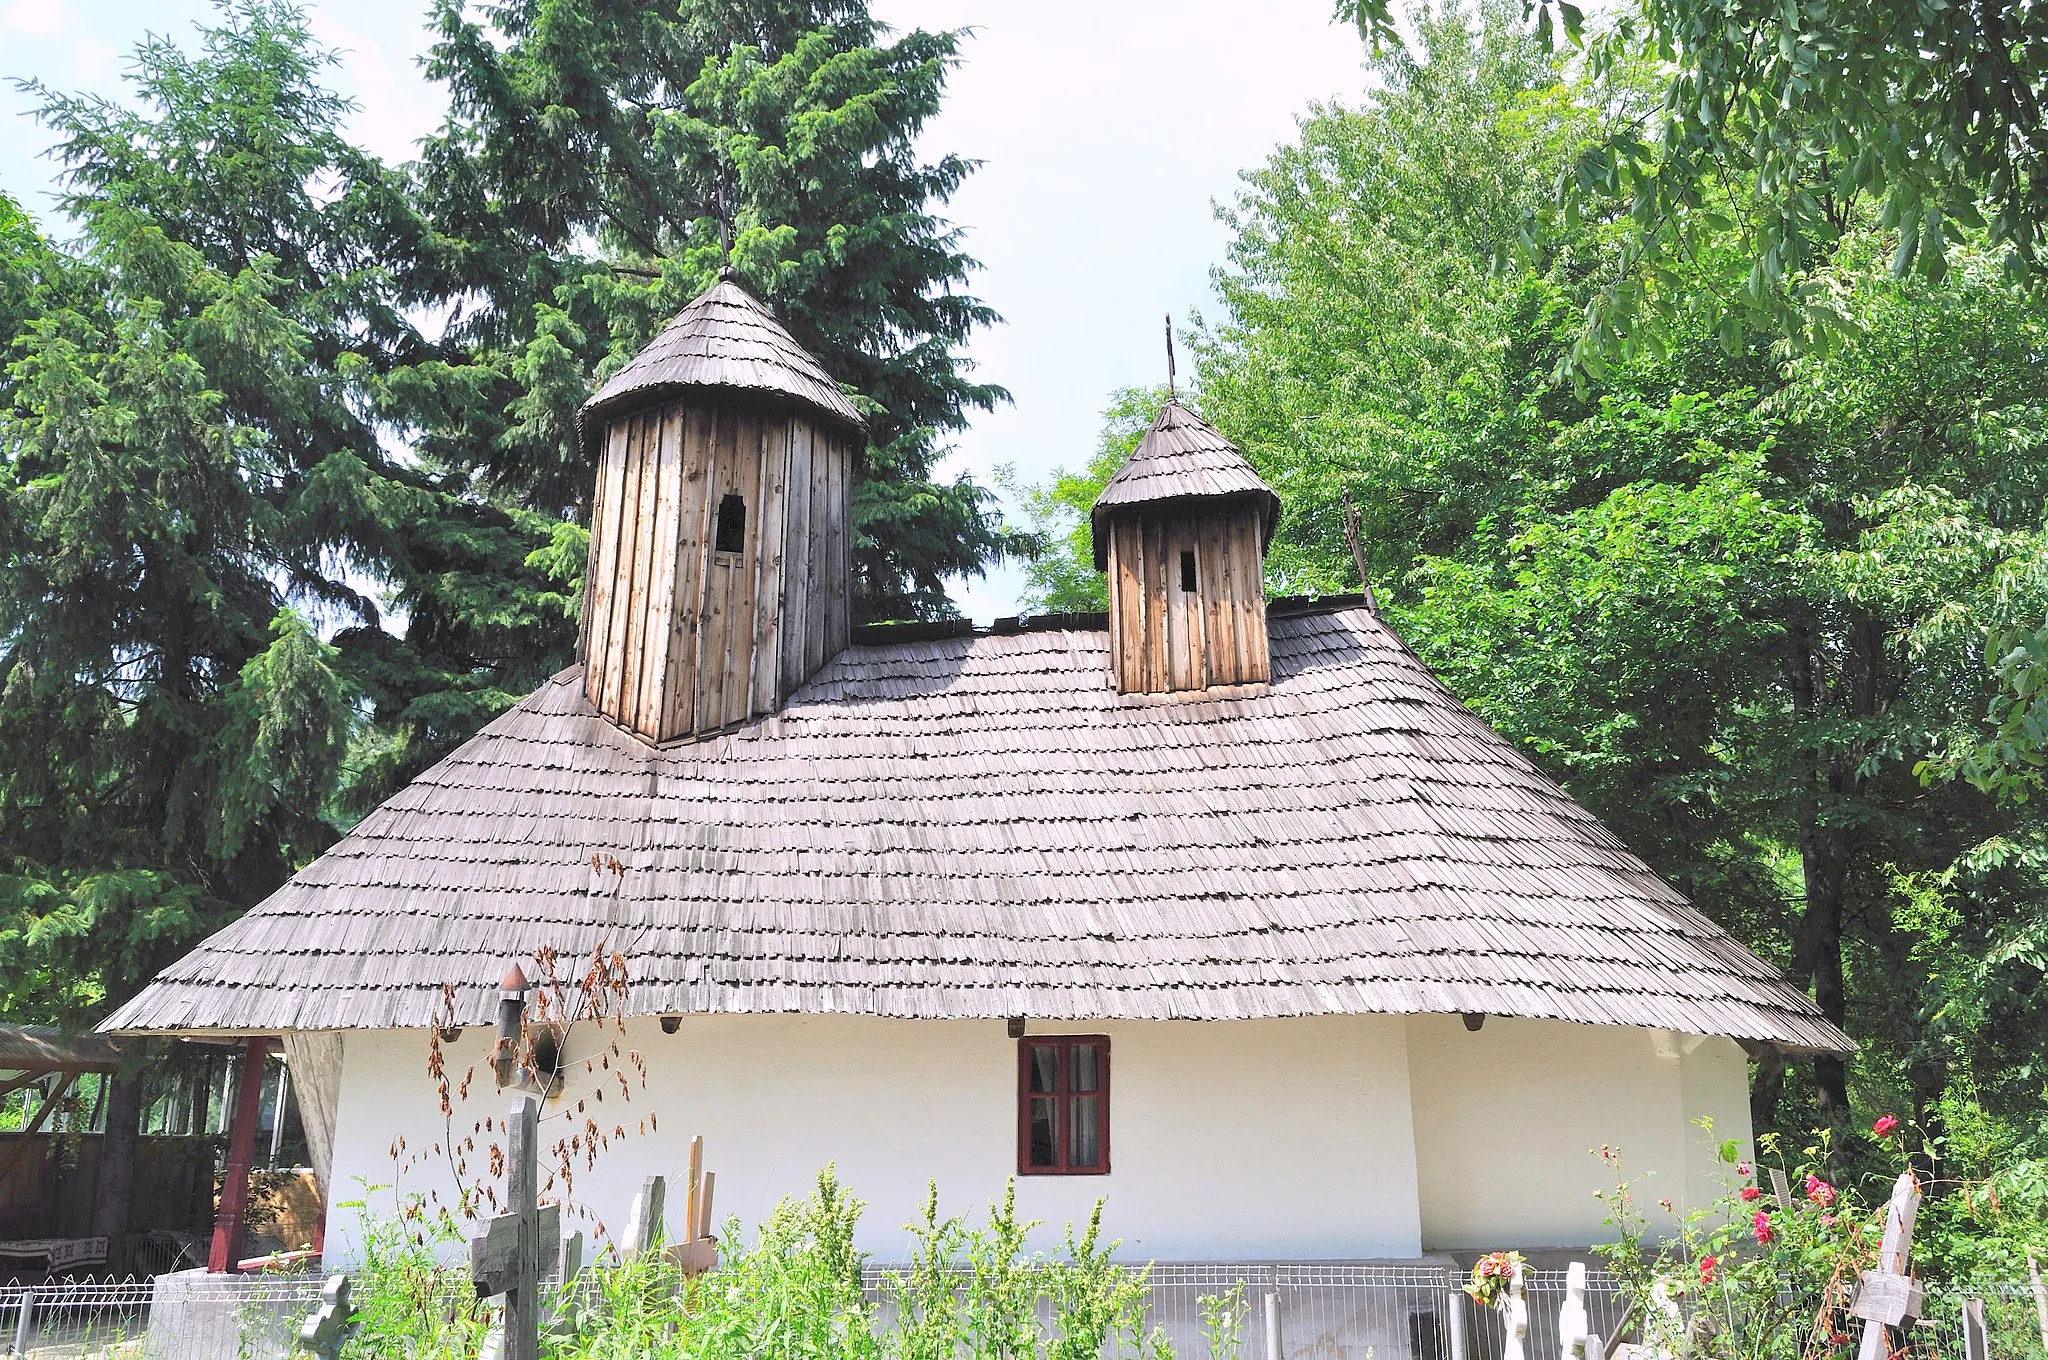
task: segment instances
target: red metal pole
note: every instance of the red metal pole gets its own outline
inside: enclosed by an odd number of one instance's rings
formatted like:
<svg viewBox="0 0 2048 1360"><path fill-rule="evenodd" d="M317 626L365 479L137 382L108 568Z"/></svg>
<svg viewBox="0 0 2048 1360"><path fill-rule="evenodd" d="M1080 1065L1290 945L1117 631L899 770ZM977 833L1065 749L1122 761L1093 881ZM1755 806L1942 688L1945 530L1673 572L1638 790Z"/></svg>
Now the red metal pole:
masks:
<svg viewBox="0 0 2048 1360"><path fill-rule="evenodd" d="M234 1112L219 1207L208 1262L209 1273L231 1272L239 1258L249 1191L249 1183L270 1039L258 1037L247 1040Z"/></svg>

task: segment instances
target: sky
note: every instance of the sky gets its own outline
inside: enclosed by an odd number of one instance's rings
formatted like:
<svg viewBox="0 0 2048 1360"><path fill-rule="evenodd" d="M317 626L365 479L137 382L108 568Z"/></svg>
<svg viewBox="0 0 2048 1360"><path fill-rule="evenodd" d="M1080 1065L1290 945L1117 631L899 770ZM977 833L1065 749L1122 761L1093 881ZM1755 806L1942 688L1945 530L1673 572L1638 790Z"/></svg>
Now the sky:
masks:
<svg viewBox="0 0 2048 1360"><path fill-rule="evenodd" d="M1235 195L1239 175L1293 136L1297 119L1314 101L1354 101L1365 86L1362 45L1350 29L1331 22L1331 0L872 0L875 15L896 28L973 28L941 114L926 130L923 146L983 161L946 210L983 266L972 289L1006 318L969 347L978 376L1009 388L1014 403L982 415L954 441L941 475L966 471L985 484L1006 464L1029 484L1089 457L1111 392L1164 379L1163 316L1183 317L1210 304L1209 270L1221 263L1228 236L1213 207ZM0 0L0 184L47 222L55 185L47 135L25 115L36 101L11 81L37 77L55 89L119 95L130 50L150 32L190 44L196 23L214 12L207 0ZM419 73L425 0L308 0L315 36L343 54L333 85L358 103L350 134L385 159L402 160L439 119L443 100ZM955 604L980 621L1017 612L1022 575L1009 567L955 586Z"/></svg>

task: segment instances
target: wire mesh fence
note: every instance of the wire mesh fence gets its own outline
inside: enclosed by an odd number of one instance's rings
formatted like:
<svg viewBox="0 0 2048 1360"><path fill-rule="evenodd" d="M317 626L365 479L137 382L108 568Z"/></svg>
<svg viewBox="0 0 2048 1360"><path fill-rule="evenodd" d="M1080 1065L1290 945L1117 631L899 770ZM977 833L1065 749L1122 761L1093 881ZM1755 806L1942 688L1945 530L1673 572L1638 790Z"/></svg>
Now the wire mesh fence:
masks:
<svg viewBox="0 0 2048 1360"><path fill-rule="evenodd" d="M138 1278L102 1279L89 1277L56 1284L0 1287L0 1353L35 1354L38 1360L69 1360L73 1357L138 1355L148 1322L152 1284Z"/></svg>
<svg viewBox="0 0 2048 1360"><path fill-rule="evenodd" d="M1464 1272L1438 1263L1159 1263L1146 1268L1146 1327L1180 1360L1489 1360L1501 1360L1506 1336L1500 1314L1476 1307L1463 1293ZM319 1303L320 1276L210 1276L196 1270L145 1280L86 1279L29 1287L0 1287L0 1357L23 1360L270 1360L287 1356L299 1322ZM2046 1360L2034 1292L2025 1281L1928 1286L1923 1320L1904 1335L1910 1360L1965 1360L1961 1318L1965 1299L1980 1298L1994 1360ZM1532 1269L1525 1278L1530 1325L1524 1352L1545 1359L1562 1354L1559 1319L1566 1297L1566 1272ZM1623 1326L1627 1305L1619 1278L1597 1269L1588 1273L1586 1305L1592 1331L1612 1341ZM884 1333L892 1326L889 1267L871 1267L864 1280ZM473 1304L465 1272L449 1271L450 1307ZM596 1303L595 1277L588 1271L577 1287L588 1305Z"/></svg>

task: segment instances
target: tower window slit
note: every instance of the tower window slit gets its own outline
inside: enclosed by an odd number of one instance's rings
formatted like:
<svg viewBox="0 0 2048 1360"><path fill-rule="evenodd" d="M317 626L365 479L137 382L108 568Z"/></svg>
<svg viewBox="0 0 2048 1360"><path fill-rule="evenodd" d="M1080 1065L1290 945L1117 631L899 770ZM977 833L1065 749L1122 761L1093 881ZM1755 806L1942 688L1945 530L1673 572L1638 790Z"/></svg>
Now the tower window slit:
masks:
<svg viewBox="0 0 2048 1360"><path fill-rule="evenodd" d="M729 492L722 497L718 509L715 536L715 551L721 553L740 553L744 549L746 510L744 499L738 492Z"/></svg>
<svg viewBox="0 0 2048 1360"><path fill-rule="evenodd" d="M1196 555L1191 549L1179 553L1180 587L1183 592L1195 593L1197 589Z"/></svg>

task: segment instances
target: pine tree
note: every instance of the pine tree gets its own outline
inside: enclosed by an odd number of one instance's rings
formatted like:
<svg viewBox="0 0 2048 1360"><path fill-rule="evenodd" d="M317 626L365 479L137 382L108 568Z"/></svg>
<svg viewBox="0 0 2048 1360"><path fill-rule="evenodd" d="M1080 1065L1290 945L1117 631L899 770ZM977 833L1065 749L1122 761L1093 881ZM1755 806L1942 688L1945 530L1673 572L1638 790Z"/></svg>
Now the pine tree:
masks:
<svg viewBox="0 0 2048 1360"><path fill-rule="evenodd" d="M1000 528L988 492L964 478L945 485L929 480L943 436L1007 395L971 378L957 347L995 315L962 290L972 267L955 230L934 215L972 167L955 155L921 163L911 143L939 105L956 35L913 32L884 44L863 3L756 4L517 0L492 7L481 24L456 0L440 0L431 73L450 87L453 115L422 158L430 211L441 231L464 242L458 273L463 290L482 300L457 326L488 374L471 405L426 447L434 456L530 503L576 517L592 476L570 416L595 383L630 359L668 317L713 280L730 244L730 264L837 378L854 389L874 440L856 500L858 611L865 619L949 614L944 578L978 572L1003 553L1030 544Z"/></svg>

